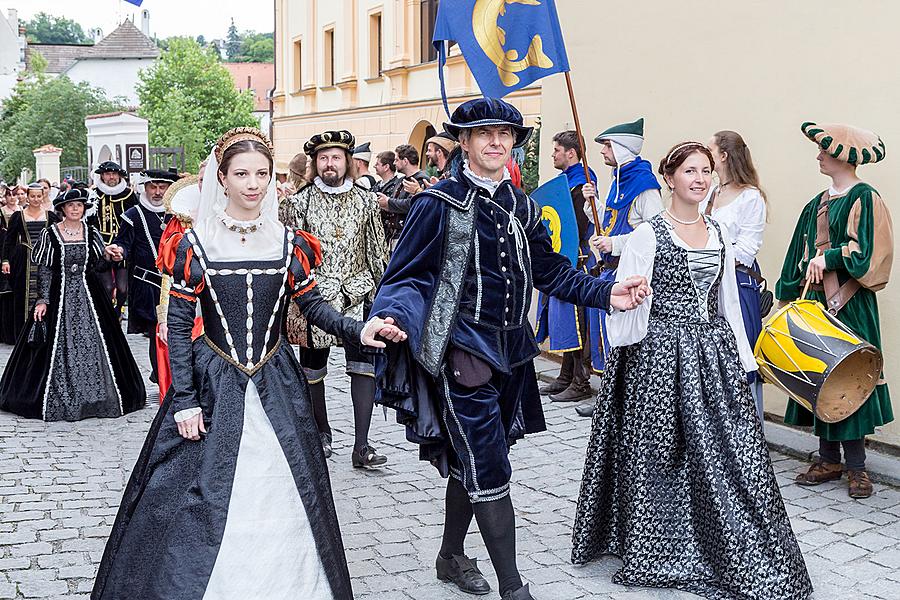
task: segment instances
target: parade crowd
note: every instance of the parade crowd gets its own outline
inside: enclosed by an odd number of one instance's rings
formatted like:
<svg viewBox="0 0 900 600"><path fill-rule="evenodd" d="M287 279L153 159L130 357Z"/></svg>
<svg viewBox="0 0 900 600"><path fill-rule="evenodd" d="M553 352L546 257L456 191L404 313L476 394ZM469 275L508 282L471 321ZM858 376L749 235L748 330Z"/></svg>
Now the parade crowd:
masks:
<svg viewBox="0 0 900 600"><path fill-rule="evenodd" d="M817 301L864 341L881 348L876 293L888 283L893 249L891 217L877 190L857 177L857 167L883 159L884 143L872 132L845 125L802 124L831 188L815 195L801 212L780 273L762 274L758 260L770 205L746 142L737 131L716 131L705 141L677 142L655 165L642 157L644 119L612 126L595 137L610 177L600 177L583 166L584 141L572 130L552 136L552 164L567 179L580 247L575 263L555 251L541 208L523 192L515 154L533 134L516 108L502 100L482 98L459 105L441 133L427 140L424 157L410 144L376 153L347 130L315 134L288 164L275 163L272 142L261 131L243 127L224 133L196 175L149 169L131 185L121 165L104 161L89 182L2 187L0 342L15 346L0 382L0 409L46 422L118 417L146 406L147 390L122 330L146 337L154 384L160 387L160 406L125 491L92 592L93 600L170 598L350 600L353 594L328 474L334 433L328 421L325 380L333 347L344 350L354 418L353 468L378 469L393 459L374 448L368 433L375 405L392 409L407 438L447 481L442 543L435 560L435 577L473 595L490 594L493 588L464 548L474 518L497 576L497 591L503 600L540 598L518 574L510 452L517 439L546 430L541 397L573 404L580 415L593 418L573 530L571 562L581 564L612 554L623 561L613 580L623 585L679 588L707 598L790 600L806 599L814 589L782 501L764 437L763 388L754 349L770 311L807 298ZM874 493L865 465L865 436L893 419L887 384L881 379L854 414L832 423L791 399L785 421L813 427L820 440L819 458L795 483L811 486L847 476L849 497L863 499ZM542 342L563 359L558 377L539 388L533 364ZM537 323L529 322L533 291L537 290ZM590 374L601 374L599 394L591 391Z"/></svg>

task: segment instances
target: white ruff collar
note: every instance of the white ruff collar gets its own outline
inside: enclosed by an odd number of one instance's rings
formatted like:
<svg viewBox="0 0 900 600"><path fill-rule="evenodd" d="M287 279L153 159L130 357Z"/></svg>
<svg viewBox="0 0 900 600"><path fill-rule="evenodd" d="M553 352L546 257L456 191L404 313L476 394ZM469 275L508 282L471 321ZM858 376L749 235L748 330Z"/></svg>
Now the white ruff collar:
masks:
<svg viewBox="0 0 900 600"><path fill-rule="evenodd" d="M139 202L142 207L151 212L156 213L165 213L166 209L164 204L161 204L158 206L153 205L147 197L145 193L142 190L139 196Z"/></svg>
<svg viewBox="0 0 900 600"><path fill-rule="evenodd" d="M489 178L478 175L471 170L469 164L468 159L465 159L463 163L463 172L475 185L484 189L492 196L503 182L511 179L508 169L504 167L503 175L499 181L495 181Z"/></svg>
<svg viewBox="0 0 900 600"><path fill-rule="evenodd" d="M353 182L350 178L345 178L344 183L340 186L335 187L329 186L324 182L320 176L318 176L314 179L314 183L319 190L327 194L340 194L348 192L353 188Z"/></svg>
<svg viewBox="0 0 900 600"><path fill-rule="evenodd" d="M123 178L121 178L119 183L115 186L109 186L104 183L98 178L95 182L97 188L104 194L108 196L115 196L121 194L126 188L128 182Z"/></svg>

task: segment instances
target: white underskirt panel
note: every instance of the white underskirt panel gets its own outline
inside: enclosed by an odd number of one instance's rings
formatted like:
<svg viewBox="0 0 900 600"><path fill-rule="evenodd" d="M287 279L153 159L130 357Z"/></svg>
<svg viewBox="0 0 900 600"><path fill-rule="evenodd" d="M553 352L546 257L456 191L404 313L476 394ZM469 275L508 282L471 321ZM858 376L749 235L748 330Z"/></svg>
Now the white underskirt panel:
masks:
<svg viewBox="0 0 900 600"><path fill-rule="evenodd" d="M257 388L251 379L246 388L243 427L227 519L221 546L203 600L247 600L252 599L281 600L333 600L333 595L315 545L313 534L290 468L273 428L262 406Z"/></svg>

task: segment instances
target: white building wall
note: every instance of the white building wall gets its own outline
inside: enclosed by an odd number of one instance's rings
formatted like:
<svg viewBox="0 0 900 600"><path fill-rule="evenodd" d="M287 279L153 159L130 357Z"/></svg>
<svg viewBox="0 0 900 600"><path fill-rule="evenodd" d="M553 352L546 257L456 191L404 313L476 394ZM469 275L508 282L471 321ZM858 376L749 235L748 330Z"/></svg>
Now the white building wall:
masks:
<svg viewBox="0 0 900 600"><path fill-rule="evenodd" d="M65 74L75 82L86 82L95 87L103 88L110 99L120 96L124 97L128 106L138 106L139 102L137 97L136 90L139 80L139 70L151 67L154 63L155 59L83 59L76 62Z"/></svg>
<svg viewBox="0 0 900 600"><path fill-rule="evenodd" d="M24 38L19 36L19 21L15 10L10 10L8 15L0 15L0 102L9 96L16 84L19 76L24 67Z"/></svg>

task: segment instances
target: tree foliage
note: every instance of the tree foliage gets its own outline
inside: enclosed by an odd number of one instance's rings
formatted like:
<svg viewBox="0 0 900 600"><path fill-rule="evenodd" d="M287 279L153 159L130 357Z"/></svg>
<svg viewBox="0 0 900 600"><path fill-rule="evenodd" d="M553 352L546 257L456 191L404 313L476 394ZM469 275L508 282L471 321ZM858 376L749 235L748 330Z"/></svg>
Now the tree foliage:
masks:
<svg viewBox="0 0 900 600"><path fill-rule="evenodd" d="M522 183L524 191L529 194L535 190L539 185L540 155L540 141L541 123L538 117L532 136L525 147L525 159L522 168Z"/></svg>
<svg viewBox="0 0 900 600"><path fill-rule="evenodd" d="M27 41L33 43L58 44L92 44L91 38L87 36L80 24L64 17L57 17L40 11L29 21L25 22Z"/></svg>
<svg viewBox="0 0 900 600"><path fill-rule="evenodd" d="M34 170L35 162L32 151L37 148L49 144L62 148L61 167L85 166L87 162L87 133L84 121L86 116L121 110L120 106L106 97L102 90L98 90L85 83L74 83L66 77L50 78L38 72L35 77L18 83L9 98L4 101L0 119L0 171L7 181L14 181L24 166Z"/></svg>
<svg viewBox="0 0 900 600"><path fill-rule="evenodd" d="M225 44L226 55L229 61L236 62L241 52L241 38L239 34L233 18L232 17L230 26L228 29Z"/></svg>
<svg viewBox="0 0 900 600"><path fill-rule="evenodd" d="M274 62L274 35L271 33L258 33L247 31L242 36L241 41L240 52L232 62L242 62L269 63Z"/></svg>
<svg viewBox="0 0 900 600"><path fill-rule="evenodd" d="M152 146L185 147L186 169L194 171L208 154L220 135L229 129L241 126L259 126L253 114L253 97L251 92L238 92L230 73L220 64L214 48L203 48L192 38L169 38L167 49L153 67L141 72L137 91L140 104L139 114L150 121L150 142Z"/></svg>

